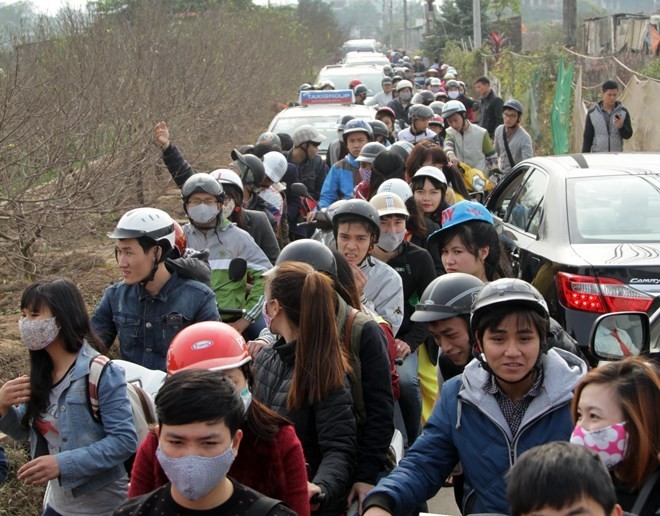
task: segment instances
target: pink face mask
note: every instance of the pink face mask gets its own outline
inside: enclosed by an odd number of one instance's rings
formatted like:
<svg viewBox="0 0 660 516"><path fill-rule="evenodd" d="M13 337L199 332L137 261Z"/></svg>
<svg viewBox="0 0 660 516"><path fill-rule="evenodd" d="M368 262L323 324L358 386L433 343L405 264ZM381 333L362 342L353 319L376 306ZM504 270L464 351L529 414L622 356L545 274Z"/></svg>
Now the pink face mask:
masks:
<svg viewBox="0 0 660 516"><path fill-rule="evenodd" d="M622 461L626 451L628 439L628 433L625 428L625 422L613 424L600 429L589 431L585 431L580 424L575 426L570 441L573 444L584 446L598 453L606 467L610 470L614 468Z"/></svg>

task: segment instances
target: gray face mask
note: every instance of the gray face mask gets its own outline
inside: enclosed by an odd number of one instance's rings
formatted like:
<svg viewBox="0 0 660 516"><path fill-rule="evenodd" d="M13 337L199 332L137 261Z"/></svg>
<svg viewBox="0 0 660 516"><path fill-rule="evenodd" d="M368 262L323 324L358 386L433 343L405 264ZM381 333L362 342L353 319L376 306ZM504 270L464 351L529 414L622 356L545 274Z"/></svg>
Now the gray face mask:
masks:
<svg viewBox="0 0 660 516"><path fill-rule="evenodd" d="M212 206L208 206L203 204L196 206L188 207L188 215L192 221L201 224L205 224L213 221L217 215L218 215L219 211L216 205Z"/></svg>
<svg viewBox="0 0 660 516"><path fill-rule="evenodd" d="M23 317L19 321L19 330L22 341L29 351L37 351L45 348L52 343L59 333L60 329L57 325L55 317L44 319L27 319Z"/></svg>
<svg viewBox="0 0 660 516"><path fill-rule="evenodd" d="M406 230L399 233L395 232L382 232L378 241L377 246L387 253L392 252L398 248L404 240L405 236Z"/></svg>
<svg viewBox="0 0 660 516"><path fill-rule="evenodd" d="M412 93L408 92L402 92L398 95L401 100L408 101L412 98Z"/></svg>
<svg viewBox="0 0 660 516"><path fill-rule="evenodd" d="M175 458L167 456L159 447L156 451L157 458L168 478L175 487L186 499L194 501L203 497L212 491L226 476L234 460L234 453L231 447L221 454L213 457L206 457L191 455Z"/></svg>

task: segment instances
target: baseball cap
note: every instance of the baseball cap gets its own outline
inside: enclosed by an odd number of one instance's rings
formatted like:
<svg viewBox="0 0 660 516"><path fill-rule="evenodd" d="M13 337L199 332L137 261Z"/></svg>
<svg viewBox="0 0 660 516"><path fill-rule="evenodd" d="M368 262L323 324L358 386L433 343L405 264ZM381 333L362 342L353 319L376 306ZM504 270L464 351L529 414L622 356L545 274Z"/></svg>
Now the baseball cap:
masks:
<svg viewBox="0 0 660 516"><path fill-rule="evenodd" d="M428 238L429 242L434 237L438 235L443 231L460 224L475 221L483 221L493 225L494 221L492 214L480 203L471 201L464 200L459 202L442 211L442 225L440 229L431 234Z"/></svg>

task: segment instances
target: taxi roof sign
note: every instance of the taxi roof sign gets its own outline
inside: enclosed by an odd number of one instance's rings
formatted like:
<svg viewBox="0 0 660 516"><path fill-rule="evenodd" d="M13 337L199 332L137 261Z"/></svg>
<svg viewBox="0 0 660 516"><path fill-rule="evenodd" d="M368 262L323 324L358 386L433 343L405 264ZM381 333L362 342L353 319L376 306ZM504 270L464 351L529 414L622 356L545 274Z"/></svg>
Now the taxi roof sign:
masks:
<svg viewBox="0 0 660 516"><path fill-rule="evenodd" d="M300 91L299 104L302 106L332 104L350 104L355 103L355 98L353 90L349 89L344 90L316 90Z"/></svg>

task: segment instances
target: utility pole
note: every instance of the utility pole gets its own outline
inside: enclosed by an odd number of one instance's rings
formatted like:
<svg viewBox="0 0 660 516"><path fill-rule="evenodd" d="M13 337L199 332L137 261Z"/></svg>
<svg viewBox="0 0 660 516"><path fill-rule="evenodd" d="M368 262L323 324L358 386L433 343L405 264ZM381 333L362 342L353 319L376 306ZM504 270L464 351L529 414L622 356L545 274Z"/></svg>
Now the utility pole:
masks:
<svg viewBox="0 0 660 516"><path fill-rule="evenodd" d="M564 45L567 47L575 47L577 43L577 0L563 0L563 19L564 41Z"/></svg>
<svg viewBox="0 0 660 516"><path fill-rule="evenodd" d="M407 44L408 46L408 19L407 0L403 0L403 48L407 51L409 50Z"/></svg>
<svg viewBox="0 0 660 516"><path fill-rule="evenodd" d="M480 0L473 0L473 38L474 48L480 48L482 43L481 36L481 7Z"/></svg>

